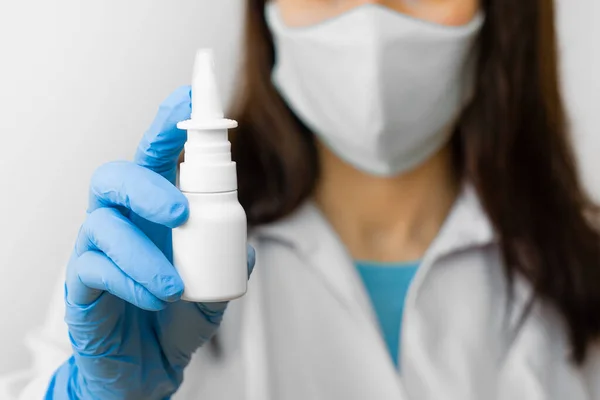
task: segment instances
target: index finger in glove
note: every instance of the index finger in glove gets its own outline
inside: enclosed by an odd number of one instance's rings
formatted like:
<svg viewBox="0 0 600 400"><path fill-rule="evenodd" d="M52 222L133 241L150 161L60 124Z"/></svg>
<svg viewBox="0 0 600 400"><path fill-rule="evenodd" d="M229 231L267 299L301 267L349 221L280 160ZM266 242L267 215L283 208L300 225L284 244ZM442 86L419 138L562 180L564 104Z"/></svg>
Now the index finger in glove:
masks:
<svg viewBox="0 0 600 400"><path fill-rule="evenodd" d="M122 207L132 211L144 219L173 229L185 222L188 217L188 200L178 189L157 173L130 162L112 162L104 164L97 169L91 180L88 213L104 207Z"/></svg>
<svg viewBox="0 0 600 400"><path fill-rule="evenodd" d="M191 90L190 86L184 86L173 92L160 106L157 114L151 126L145 133L138 146L134 160L137 164L160 174L174 184L178 160L187 138L187 132L177 128L177 123L190 118L191 112Z"/></svg>

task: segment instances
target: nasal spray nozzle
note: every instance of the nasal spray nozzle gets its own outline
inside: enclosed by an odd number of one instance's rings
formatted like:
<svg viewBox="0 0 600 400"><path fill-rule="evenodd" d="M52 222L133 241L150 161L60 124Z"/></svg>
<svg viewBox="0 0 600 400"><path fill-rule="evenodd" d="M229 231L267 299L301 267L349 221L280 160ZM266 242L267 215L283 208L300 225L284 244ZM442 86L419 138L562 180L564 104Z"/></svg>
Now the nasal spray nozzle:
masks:
<svg viewBox="0 0 600 400"><path fill-rule="evenodd" d="M187 130L188 136L185 147L184 162L181 166L180 177L180 187L182 191L203 192L218 192L237 189L235 165L231 160L230 144L228 140L228 130L237 127L237 121L225 119L218 91L215 73L213 52L209 49L200 49L196 55L192 84L192 106L191 119L181 122L177 125L179 129Z"/></svg>
<svg viewBox="0 0 600 400"><path fill-rule="evenodd" d="M223 120L224 116L216 81L213 50L207 49L199 49L196 55L192 83L193 87L192 96L192 109L191 120ZM226 120L229 124L237 126L237 122L230 120Z"/></svg>
<svg viewBox="0 0 600 400"><path fill-rule="evenodd" d="M192 85L192 107L191 118L178 124L179 129L187 130L188 137L185 146L184 162L180 165L179 187L189 201L190 213L187 223L173 230L173 262L185 285L183 300L205 302L230 300L242 296L247 290L247 230L246 215L237 198L237 182L236 165L231 158L231 145L228 139L228 130L237 127L237 122L224 118L216 81L213 51L201 48L196 55Z"/></svg>

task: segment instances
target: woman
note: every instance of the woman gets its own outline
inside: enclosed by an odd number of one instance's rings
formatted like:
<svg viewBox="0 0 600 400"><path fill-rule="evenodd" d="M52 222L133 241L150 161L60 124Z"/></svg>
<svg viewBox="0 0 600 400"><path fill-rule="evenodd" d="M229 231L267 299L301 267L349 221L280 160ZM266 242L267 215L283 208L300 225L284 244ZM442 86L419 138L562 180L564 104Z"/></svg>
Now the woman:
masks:
<svg viewBox="0 0 600 400"><path fill-rule="evenodd" d="M552 1L484 0L402 1L248 0L245 67L236 110L240 126L232 142L238 166L240 199L247 212L258 261L246 297L229 304L195 304L178 301L184 286L170 263L170 231L188 218L185 199L172 184L185 136L174 124L190 116L189 88L179 89L165 102L140 145L134 163L112 163L101 167L93 177L89 216L81 230L67 273L65 299L69 336L50 322L35 343L38 368L21 393L22 397L128 399L220 399L600 399L600 251L595 209L586 197L577 176L558 88ZM249 249L250 268L254 265L254 249Z"/></svg>

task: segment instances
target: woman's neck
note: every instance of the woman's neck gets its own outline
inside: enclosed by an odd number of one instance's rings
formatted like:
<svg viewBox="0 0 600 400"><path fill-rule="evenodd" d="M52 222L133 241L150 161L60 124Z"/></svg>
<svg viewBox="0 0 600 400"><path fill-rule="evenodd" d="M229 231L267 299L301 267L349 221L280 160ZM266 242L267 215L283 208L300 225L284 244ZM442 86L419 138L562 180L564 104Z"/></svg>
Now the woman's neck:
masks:
<svg viewBox="0 0 600 400"><path fill-rule="evenodd" d="M452 164L452 157L449 146L412 171L393 177L379 177L366 174L345 163L324 146L320 144L319 151L321 173L315 194L316 202L354 259L387 262L411 261L420 259L436 236L442 225L456 197L458 190L458 180L455 175Z"/></svg>

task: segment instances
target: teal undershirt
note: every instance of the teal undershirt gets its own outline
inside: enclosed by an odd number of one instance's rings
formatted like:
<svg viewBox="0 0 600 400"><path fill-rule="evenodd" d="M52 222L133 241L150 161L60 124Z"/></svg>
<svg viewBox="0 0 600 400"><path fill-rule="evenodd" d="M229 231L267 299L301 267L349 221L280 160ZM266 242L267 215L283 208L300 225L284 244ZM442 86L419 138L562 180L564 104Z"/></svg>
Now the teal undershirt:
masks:
<svg viewBox="0 0 600 400"><path fill-rule="evenodd" d="M370 298L372 305L377 317L382 334L392 360L397 368L400 352L399 343L405 299L408 289L419 266L420 262L392 263L381 263L365 261L356 261L355 264Z"/></svg>

